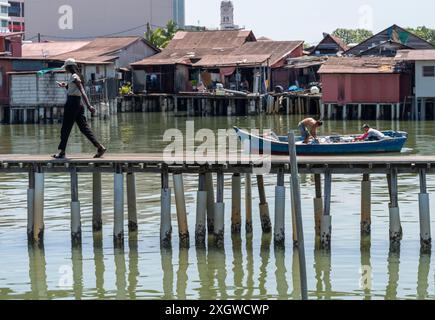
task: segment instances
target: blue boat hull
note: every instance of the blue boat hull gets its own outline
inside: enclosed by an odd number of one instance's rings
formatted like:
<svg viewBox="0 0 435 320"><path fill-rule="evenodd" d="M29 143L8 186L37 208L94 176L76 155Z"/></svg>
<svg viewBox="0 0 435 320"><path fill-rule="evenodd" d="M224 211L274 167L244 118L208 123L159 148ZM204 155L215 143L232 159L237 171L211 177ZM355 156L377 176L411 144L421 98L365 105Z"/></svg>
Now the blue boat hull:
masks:
<svg viewBox="0 0 435 320"><path fill-rule="evenodd" d="M296 144L296 151L298 155L336 155L357 154L388 153L401 152L407 140L407 134L403 132L386 131L385 134L389 136L389 138L381 141L369 141L350 143L344 143L306 144ZM272 155L289 155L287 137L279 137L280 141L276 141L257 136L252 135L238 128L234 128L239 138L243 141L250 140L251 152L260 153L260 154L267 153L264 149L269 147ZM297 140L302 141L299 137Z"/></svg>

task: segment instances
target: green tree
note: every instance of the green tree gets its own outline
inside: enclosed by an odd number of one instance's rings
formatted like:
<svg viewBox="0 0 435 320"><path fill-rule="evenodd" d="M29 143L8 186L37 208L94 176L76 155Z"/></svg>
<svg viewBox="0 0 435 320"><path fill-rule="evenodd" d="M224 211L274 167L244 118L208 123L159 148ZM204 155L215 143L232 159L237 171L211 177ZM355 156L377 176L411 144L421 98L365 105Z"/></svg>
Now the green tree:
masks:
<svg viewBox="0 0 435 320"><path fill-rule="evenodd" d="M413 28L409 27L405 29L409 32L410 32L423 39L434 45L435 45L435 29L428 28L425 26L418 26L420 27Z"/></svg>
<svg viewBox="0 0 435 320"><path fill-rule="evenodd" d="M355 43L360 43L364 41L373 36L373 34L371 31L363 29L352 29L338 28L331 34L338 37L342 39L346 44Z"/></svg>
<svg viewBox="0 0 435 320"><path fill-rule="evenodd" d="M160 27L153 30L151 28L148 23L146 34L145 32L145 38L158 48L165 48L169 43L172 39L177 31L178 31L178 27L174 21L170 20L164 28L160 28Z"/></svg>

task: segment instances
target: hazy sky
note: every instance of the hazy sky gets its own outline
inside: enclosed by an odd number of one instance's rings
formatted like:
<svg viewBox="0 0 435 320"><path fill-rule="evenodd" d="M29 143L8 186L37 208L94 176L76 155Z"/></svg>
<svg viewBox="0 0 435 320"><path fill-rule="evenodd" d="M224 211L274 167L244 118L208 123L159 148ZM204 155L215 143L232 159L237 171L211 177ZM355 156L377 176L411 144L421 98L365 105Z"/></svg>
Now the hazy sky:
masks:
<svg viewBox="0 0 435 320"><path fill-rule="evenodd" d="M301 0L233 0L235 8L235 23L253 31L257 37L266 36L275 40L304 40L309 43L315 43L322 39L322 32L331 32L338 27L352 28L363 27L375 31L380 31L395 23L404 27L425 25L429 27L435 27L435 0L429 0ZM209 27L219 27L220 19L220 0L186 0L186 24L193 25L203 25Z"/></svg>

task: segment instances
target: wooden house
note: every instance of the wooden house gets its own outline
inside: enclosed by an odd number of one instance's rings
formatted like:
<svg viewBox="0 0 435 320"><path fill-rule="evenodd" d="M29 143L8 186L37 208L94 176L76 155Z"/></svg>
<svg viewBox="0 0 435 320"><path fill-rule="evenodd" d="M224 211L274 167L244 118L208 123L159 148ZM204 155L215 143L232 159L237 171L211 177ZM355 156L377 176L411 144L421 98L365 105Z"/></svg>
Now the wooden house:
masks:
<svg viewBox="0 0 435 320"><path fill-rule="evenodd" d="M340 53L346 52L349 48L345 42L341 38L324 32L322 41L316 46L310 50L310 55L317 56L335 56Z"/></svg>
<svg viewBox="0 0 435 320"><path fill-rule="evenodd" d="M396 25L393 25L366 40L354 47L346 51L345 54L349 56L378 56L395 57L397 50L407 49L416 50L435 49L433 45L408 31Z"/></svg>

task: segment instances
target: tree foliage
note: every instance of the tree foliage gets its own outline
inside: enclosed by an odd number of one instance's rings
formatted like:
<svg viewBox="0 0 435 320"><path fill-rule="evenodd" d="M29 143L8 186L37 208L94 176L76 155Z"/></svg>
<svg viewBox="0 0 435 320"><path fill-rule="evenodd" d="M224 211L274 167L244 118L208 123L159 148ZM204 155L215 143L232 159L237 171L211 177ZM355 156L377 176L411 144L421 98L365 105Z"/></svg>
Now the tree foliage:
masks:
<svg viewBox="0 0 435 320"><path fill-rule="evenodd" d="M331 34L338 37L342 39L346 44L355 43L360 43L364 41L373 36L373 34L371 31L363 29L352 29L338 28Z"/></svg>
<svg viewBox="0 0 435 320"><path fill-rule="evenodd" d="M428 28L425 26L418 26L420 27L413 28L409 27L405 29L409 32L410 32L423 39L434 45L435 45L435 29Z"/></svg>
<svg viewBox="0 0 435 320"><path fill-rule="evenodd" d="M170 20L164 28L160 28L160 27L153 30L148 26L147 30L145 34L145 38L154 45L159 48L165 48L169 43L172 39L177 31L178 31L178 27L174 21Z"/></svg>

